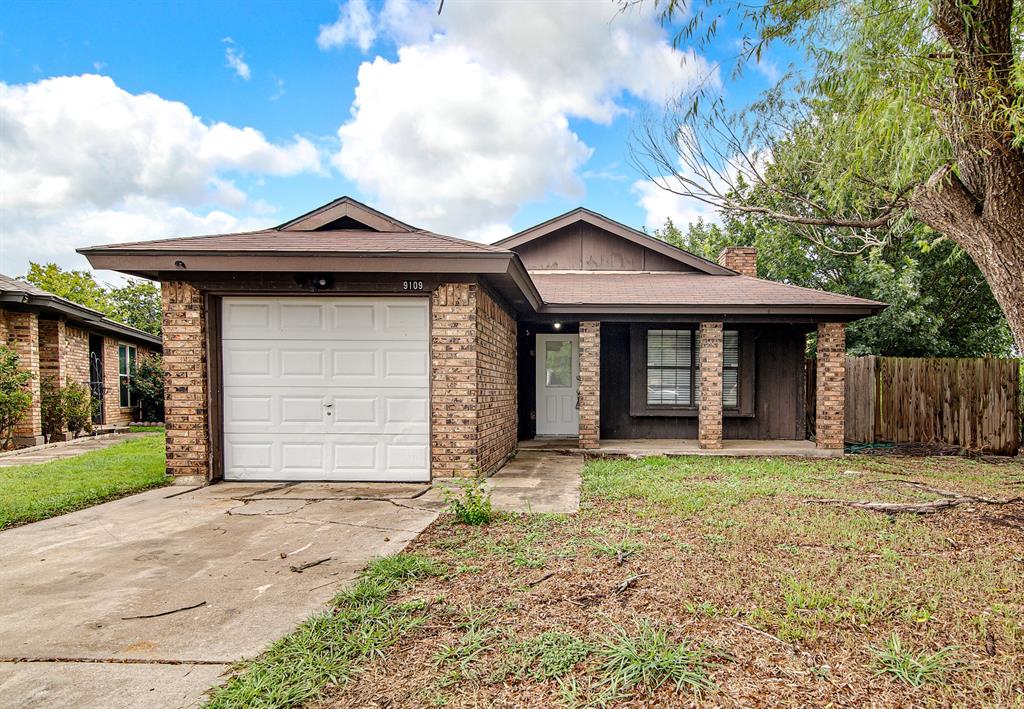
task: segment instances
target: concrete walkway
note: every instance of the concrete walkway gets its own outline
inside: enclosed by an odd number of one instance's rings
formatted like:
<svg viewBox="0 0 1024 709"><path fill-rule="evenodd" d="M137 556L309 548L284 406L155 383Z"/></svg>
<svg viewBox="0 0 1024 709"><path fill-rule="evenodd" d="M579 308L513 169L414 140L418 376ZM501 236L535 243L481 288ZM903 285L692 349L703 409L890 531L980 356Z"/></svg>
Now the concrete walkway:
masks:
<svg viewBox="0 0 1024 709"><path fill-rule="evenodd" d="M139 432L84 437L68 442L62 442L35 447L21 451L15 451L0 455L0 467L8 467L44 463L76 456L87 452L104 449L121 442L153 434L153 432Z"/></svg>
<svg viewBox="0 0 1024 709"><path fill-rule="evenodd" d="M551 452L521 450L517 455L496 473L486 480L492 495L492 504L496 510L525 513L575 513L579 508L581 477L583 462L582 457ZM421 504L434 506L439 509L443 507L443 491L448 485L443 481L438 481L422 499Z"/></svg>
<svg viewBox="0 0 1024 709"><path fill-rule="evenodd" d="M197 705L233 662L254 656L322 607L373 558L398 552L436 517L437 510L417 504L425 485L285 485L224 483L197 490L159 489L0 533L0 696L4 707L104 707L183 707ZM329 560L296 573L292 568L324 559Z"/></svg>

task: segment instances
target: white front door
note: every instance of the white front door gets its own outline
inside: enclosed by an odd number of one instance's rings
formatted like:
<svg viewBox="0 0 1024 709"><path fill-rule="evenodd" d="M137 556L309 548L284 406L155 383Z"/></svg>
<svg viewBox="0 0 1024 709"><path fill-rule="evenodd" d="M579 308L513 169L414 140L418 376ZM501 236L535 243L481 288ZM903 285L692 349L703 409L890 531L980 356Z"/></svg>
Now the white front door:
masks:
<svg viewBox="0 0 1024 709"><path fill-rule="evenodd" d="M577 334L537 334L536 339L536 379L537 385L536 408L536 435L541 436L578 436L579 428L578 396L579 380L579 339Z"/></svg>
<svg viewBox="0 0 1024 709"><path fill-rule="evenodd" d="M427 298L318 296L314 297L233 297L222 300L224 478L230 480L425 481L430 479L429 409L429 311Z"/></svg>

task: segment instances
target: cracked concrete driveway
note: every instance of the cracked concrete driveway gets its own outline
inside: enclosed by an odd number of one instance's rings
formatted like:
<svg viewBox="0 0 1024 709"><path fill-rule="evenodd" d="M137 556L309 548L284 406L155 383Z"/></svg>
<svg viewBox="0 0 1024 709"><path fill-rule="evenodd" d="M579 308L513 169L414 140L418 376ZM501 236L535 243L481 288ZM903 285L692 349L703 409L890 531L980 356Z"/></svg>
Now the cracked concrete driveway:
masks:
<svg viewBox="0 0 1024 709"><path fill-rule="evenodd" d="M398 552L436 517L438 505L420 497L426 485L245 484L225 483L189 492L167 487L0 533L0 696L9 707L176 707L196 705L233 662L253 656L321 607L372 558ZM291 568L329 558L298 573Z"/></svg>

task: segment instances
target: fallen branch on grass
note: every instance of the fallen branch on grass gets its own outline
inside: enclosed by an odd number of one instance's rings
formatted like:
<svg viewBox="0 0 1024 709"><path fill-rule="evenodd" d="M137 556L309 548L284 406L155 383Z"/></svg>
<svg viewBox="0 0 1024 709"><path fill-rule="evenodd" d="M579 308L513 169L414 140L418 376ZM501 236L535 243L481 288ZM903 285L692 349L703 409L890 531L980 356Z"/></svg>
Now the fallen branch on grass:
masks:
<svg viewBox="0 0 1024 709"><path fill-rule="evenodd" d="M555 571L551 571L546 573L542 576L534 580L527 582L527 587L534 587L547 580L554 576L556 573Z"/></svg>
<svg viewBox="0 0 1024 709"><path fill-rule="evenodd" d="M331 560L332 557L327 557L322 559L302 564L297 566L293 565L289 567L292 572L301 573L305 570L319 565Z"/></svg>
<svg viewBox="0 0 1024 709"><path fill-rule="evenodd" d="M901 513L930 514L964 504L1006 505L1024 502L1024 497L1001 499L969 495L932 487L920 482L901 480L887 480L882 482L895 482L912 486L930 494L943 495L940 499L925 502L907 503L894 503L874 501L855 501L835 499L805 499L804 503L849 507L892 514Z"/></svg>
<svg viewBox="0 0 1024 709"><path fill-rule="evenodd" d="M649 575L650 574L644 573L636 574L629 577L622 582L614 589L613 593L620 594L624 592L636 583L640 579Z"/></svg>
<svg viewBox="0 0 1024 709"><path fill-rule="evenodd" d="M196 604L188 606L152 614L122 617L122 620L142 619L155 618L172 614L205 606L207 602L205 600Z"/></svg>

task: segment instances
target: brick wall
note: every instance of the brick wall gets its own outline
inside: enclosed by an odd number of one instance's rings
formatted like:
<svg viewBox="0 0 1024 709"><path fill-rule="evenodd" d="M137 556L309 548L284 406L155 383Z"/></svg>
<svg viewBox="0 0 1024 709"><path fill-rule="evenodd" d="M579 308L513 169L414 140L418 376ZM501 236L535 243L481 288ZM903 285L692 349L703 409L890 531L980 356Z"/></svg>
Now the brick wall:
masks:
<svg viewBox="0 0 1024 709"><path fill-rule="evenodd" d="M579 326L580 358L579 409L579 447L586 449L599 448L600 427L600 321L580 321Z"/></svg>
<svg viewBox="0 0 1024 709"><path fill-rule="evenodd" d="M710 449L722 448L723 420L722 402L723 382L723 322L701 322L699 331L700 381L700 394L698 428L699 447Z"/></svg>
<svg viewBox="0 0 1024 709"><path fill-rule="evenodd" d="M17 445L33 445L42 442L41 423L39 362L40 358L39 335L39 321L36 313L10 311L7 316L8 334L8 345L20 356L20 368L33 372L36 376L29 382L29 388L33 398L32 406L19 423L15 426L13 434Z"/></svg>
<svg viewBox="0 0 1024 709"><path fill-rule="evenodd" d="M517 334L515 319L483 289L477 290L477 398L479 410L477 417L478 447L478 467L486 472L496 468L516 450L518 434L517 380Z"/></svg>
<svg viewBox="0 0 1024 709"><path fill-rule="evenodd" d="M87 385L90 380L88 331L71 325L66 325L65 330L64 365L64 378L70 377L72 381Z"/></svg>
<svg viewBox="0 0 1024 709"><path fill-rule="evenodd" d="M736 271L742 275L752 277L757 277L757 249L753 247L725 247L720 253L718 259L718 263L723 266L732 270Z"/></svg>
<svg viewBox="0 0 1024 709"><path fill-rule="evenodd" d="M475 284L442 284L432 293L431 354L432 473L436 478L471 474L478 469L488 472L515 450L517 433L516 333L514 319Z"/></svg>
<svg viewBox="0 0 1024 709"><path fill-rule="evenodd" d="M41 319L38 324L39 334L39 370L40 384L50 379L58 387L63 386L65 374L64 369L64 351L66 347L66 325L64 321L56 320Z"/></svg>
<svg viewBox="0 0 1024 709"><path fill-rule="evenodd" d="M843 449L845 434L845 323L818 323L817 361L816 434L816 443L818 448Z"/></svg>
<svg viewBox="0 0 1024 709"><path fill-rule="evenodd" d="M165 369L165 417L167 436L167 472L183 484L202 484L210 478L207 391L206 321L202 293L189 283L172 281L162 283L163 318L163 358Z"/></svg>

